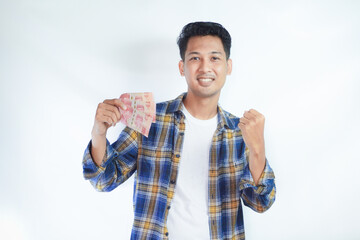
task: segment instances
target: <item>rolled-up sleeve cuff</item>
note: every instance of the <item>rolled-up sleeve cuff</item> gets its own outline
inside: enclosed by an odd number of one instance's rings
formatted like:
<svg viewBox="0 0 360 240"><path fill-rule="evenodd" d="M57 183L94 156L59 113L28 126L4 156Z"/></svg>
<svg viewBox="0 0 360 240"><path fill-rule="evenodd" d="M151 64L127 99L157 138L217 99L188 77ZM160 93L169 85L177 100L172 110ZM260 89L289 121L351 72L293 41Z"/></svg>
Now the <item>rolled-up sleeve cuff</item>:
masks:
<svg viewBox="0 0 360 240"><path fill-rule="evenodd" d="M83 174L85 179L90 179L105 171L106 167L116 153L115 149L111 146L108 140L106 140L106 151L103 158L102 162L100 166L97 165L93 159L91 153L92 142L90 141L86 149L85 150L83 158Z"/></svg>
<svg viewBox="0 0 360 240"><path fill-rule="evenodd" d="M265 194L272 190L274 185L274 177L275 179L274 173L266 159L265 167L262 173L258 182L258 184L255 184L251 173L249 168L249 164L247 164L244 170L243 175L240 186L240 190L243 190L247 188L252 188L256 194Z"/></svg>

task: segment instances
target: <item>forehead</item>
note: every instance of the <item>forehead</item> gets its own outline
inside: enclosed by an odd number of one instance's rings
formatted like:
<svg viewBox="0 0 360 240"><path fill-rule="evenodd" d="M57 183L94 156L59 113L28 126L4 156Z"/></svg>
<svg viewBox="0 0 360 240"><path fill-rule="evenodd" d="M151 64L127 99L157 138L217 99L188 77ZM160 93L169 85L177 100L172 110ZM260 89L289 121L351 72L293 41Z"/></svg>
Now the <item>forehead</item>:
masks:
<svg viewBox="0 0 360 240"><path fill-rule="evenodd" d="M191 37L188 42L186 50L185 55L192 52L206 53L213 52L218 52L225 53L224 48L222 42L220 38L216 36L206 35L208 36L199 36Z"/></svg>

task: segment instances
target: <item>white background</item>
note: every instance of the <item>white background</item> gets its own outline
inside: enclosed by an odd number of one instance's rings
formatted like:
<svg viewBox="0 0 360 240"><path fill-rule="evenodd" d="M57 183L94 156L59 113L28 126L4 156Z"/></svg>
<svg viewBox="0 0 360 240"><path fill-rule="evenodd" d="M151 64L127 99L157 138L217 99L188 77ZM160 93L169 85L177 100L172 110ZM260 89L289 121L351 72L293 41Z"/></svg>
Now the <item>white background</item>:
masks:
<svg viewBox="0 0 360 240"><path fill-rule="evenodd" d="M187 0L177 1L102 1L88 0L42 1L0 0L0 7L0 207L0 239L26 239L37 240L60 239L129 239L132 221L132 179L110 193L98 193L82 177L82 154L89 140L97 104L107 98L114 98L125 92L153 91L157 102L174 98L186 90L185 78L180 77L177 67L179 56L176 39L182 27L189 22L200 20L218 21L227 28L233 39L232 57L233 71L222 92L220 103L225 109L237 115L252 107L265 114L267 156L276 174L277 198L272 208L262 215L245 208L245 223L247 239L360 239L359 221L360 207L359 161L360 107L360 1L268 1L264 0L250 1ZM109 140L114 141L122 126L118 126L109 132Z"/></svg>

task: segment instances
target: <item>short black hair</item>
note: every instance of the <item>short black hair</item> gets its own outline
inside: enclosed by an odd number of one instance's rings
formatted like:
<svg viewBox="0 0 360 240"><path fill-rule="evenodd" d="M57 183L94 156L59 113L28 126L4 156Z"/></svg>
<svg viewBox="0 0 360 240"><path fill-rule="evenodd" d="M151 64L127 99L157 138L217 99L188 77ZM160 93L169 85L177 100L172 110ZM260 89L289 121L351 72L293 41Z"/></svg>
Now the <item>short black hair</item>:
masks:
<svg viewBox="0 0 360 240"><path fill-rule="evenodd" d="M191 37L200 36L208 36L206 35L216 36L220 38L222 42L227 59L229 59L230 55L231 41L231 37L229 33L221 24L212 22L193 22L184 26L177 40L177 43L179 47L181 59L184 60L188 42Z"/></svg>

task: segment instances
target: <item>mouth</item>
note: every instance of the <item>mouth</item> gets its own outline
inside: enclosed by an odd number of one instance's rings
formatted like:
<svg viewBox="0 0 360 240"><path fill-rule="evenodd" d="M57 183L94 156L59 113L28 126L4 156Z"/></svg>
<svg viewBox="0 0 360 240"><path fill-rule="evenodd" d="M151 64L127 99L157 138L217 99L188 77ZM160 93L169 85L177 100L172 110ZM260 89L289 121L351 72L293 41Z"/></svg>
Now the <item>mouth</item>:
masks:
<svg viewBox="0 0 360 240"><path fill-rule="evenodd" d="M196 79L201 83L206 84L208 84L214 81L215 79L215 77L211 76L200 76Z"/></svg>
<svg viewBox="0 0 360 240"><path fill-rule="evenodd" d="M209 78L199 78L198 81L199 81L207 83L207 82L211 82L215 79Z"/></svg>

